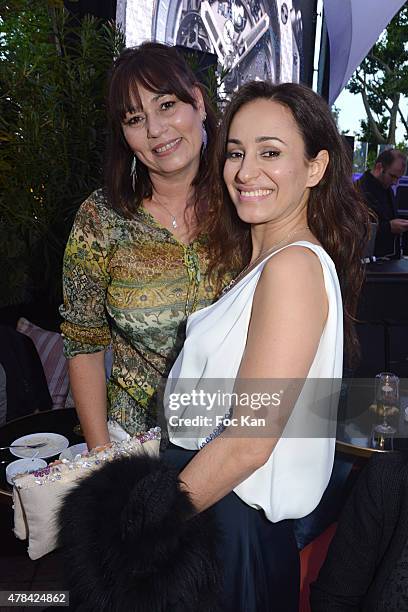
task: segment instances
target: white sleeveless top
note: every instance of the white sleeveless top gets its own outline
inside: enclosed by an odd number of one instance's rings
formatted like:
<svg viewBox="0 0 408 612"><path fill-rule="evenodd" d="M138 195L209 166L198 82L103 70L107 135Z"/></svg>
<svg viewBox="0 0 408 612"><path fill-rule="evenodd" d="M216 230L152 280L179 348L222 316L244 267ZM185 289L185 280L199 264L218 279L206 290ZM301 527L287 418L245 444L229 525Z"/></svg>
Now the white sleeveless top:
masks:
<svg viewBox="0 0 408 612"><path fill-rule="evenodd" d="M308 390L302 390L283 432L268 461L233 490L245 502L254 508L263 509L268 519L274 522L289 518L299 518L308 514L317 506L330 478L334 458L337 406L342 374L343 344L343 317L341 293L334 263L323 248L306 241L298 241L280 249L265 258L215 303L191 315L188 319L185 343L169 375L166 387L164 406L169 426L169 436L172 443L183 448L197 450L208 441L208 423L197 423L186 432L180 433L180 418L201 416L202 418L211 416L211 411L200 403L185 402L176 409L170 398L180 398L183 393L191 394L192 389L202 389L207 382L209 389L214 390L213 378L231 392L239 369L246 342L255 290L265 263L274 255L284 249L296 245L311 249L320 260L328 299L328 317L307 379L325 379L323 397L313 383ZM257 442L248 438L248 445ZM334 387L328 394L327 385Z"/></svg>

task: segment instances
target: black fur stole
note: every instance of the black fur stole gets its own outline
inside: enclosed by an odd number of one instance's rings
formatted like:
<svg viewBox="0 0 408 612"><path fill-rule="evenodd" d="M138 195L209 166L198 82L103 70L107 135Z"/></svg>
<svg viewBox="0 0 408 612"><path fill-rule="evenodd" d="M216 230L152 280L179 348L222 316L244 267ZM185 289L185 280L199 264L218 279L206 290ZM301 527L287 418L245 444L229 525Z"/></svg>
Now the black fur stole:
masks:
<svg viewBox="0 0 408 612"><path fill-rule="evenodd" d="M177 470L172 466L147 456L125 457L110 462L84 480L67 495L59 515L59 543L63 550L68 588L73 609L100 612L217 612L221 609L218 604L220 592L220 570L216 560L216 530L210 510L195 516L189 496L180 490Z"/></svg>

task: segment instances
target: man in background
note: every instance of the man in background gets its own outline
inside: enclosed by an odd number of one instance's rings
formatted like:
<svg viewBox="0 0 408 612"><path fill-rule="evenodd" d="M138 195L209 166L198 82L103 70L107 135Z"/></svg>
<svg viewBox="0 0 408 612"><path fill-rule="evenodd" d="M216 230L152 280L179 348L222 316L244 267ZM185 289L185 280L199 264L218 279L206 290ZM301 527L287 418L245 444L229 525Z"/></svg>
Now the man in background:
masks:
<svg viewBox="0 0 408 612"><path fill-rule="evenodd" d="M408 220L397 218L396 198L391 187L396 184L405 173L407 158L402 152L396 149L389 149L382 152L378 157L372 170L367 170L356 183L365 197L368 205L376 214L378 218L378 226L374 252L375 256L391 256L400 257L400 246L402 234L408 230Z"/></svg>

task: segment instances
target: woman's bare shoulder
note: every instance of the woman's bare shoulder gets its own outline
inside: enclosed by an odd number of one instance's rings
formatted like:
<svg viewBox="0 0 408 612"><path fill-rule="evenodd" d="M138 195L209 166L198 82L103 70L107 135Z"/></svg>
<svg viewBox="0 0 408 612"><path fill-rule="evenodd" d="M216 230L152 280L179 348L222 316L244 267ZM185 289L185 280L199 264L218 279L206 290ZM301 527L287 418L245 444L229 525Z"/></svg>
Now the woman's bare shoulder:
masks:
<svg viewBox="0 0 408 612"><path fill-rule="evenodd" d="M294 245L285 248L273 255L265 264L262 274L263 281L269 283L278 281L282 283L291 285L296 284L304 285L314 279L318 281L323 281L322 266L321 261L316 251L306 246L300 245ZM314 246L320 247L319 243Z"/></svg>

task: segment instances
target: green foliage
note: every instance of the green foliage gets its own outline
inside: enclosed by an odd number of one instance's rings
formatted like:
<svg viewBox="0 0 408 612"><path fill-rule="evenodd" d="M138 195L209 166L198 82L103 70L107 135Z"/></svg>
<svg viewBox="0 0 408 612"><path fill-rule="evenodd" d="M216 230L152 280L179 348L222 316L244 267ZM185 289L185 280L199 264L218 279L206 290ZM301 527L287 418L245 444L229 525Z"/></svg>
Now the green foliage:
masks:
<svg viewBox="0 0 408 612"><path fill-rule="evenodd" d="M221 119L221 112L226 101L225 97L220 96L221 87L230 69L222 68L220 72L215 66L211 66L205 69L201 66L199 56L193 51L184 55L186 61L198 79L204 86L207 92L213 109L216 115Z"/></svg>
<svg viewBox="0 0 408 612"><path fill-rule="evenodd" d="M337 127L339 128L339 120L340 110L337 106L333 105L331 108L331 113L335 122Z"/></svg>
<svg viewBox="0 0 408 612"><path fill-rule="evenodd" d="M52 299L59 298L62 255L74 215L79 205L91 191L100 186L106 133L104 100L107 74L113 58L124 46L123 36L113 27L88 16L79 22L72 19L58 0L36 0L17 0L1 9L0 26L0 259L7 262L3 269L0 287L0 306L47 295Z"/></svg>
<svg viewBox="0 0 408 612"><path fill-rule="evenodd" d="M366 142L379 144L377 142L377 134L373 132L371 123L367 120L362 119L360 122L360 127L359 140ZM382 117L377 120L377 127L379 131L382 135L384 139L386 139L388 130L389 118L385 117Z"/></svg>
<svg viewBox="0 0 408 612"><path fill-rule="evenodd" d="M408 155L408 143L406 142L400 142L395 145L395 148L401 151L406 155Z"/></svg>
<svg viewBox="0 0 408 612"><path fill-rule="evenodd" d="M377 144L395 144L395 132L397 119L401 121L406 131L406 137L408 141L408 122L400 107L401 96L408 96L408 66L406 46L407 42L408 20L408 6L406 3L389 24L384 34L371 50L354 74L348 86L350 93L361 94L367 115L367 120L361 122L361 138Z"/></svg>
<svg viewBox="0 0 408 612"><path fill-rule="evenodd" d="M376 158L377 158L378 154L377 146L375 145L371 145L368 147L367 160L367 169L371 169L374 167Z"/></svg>

